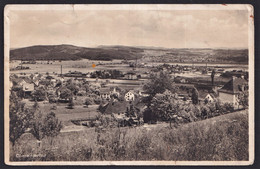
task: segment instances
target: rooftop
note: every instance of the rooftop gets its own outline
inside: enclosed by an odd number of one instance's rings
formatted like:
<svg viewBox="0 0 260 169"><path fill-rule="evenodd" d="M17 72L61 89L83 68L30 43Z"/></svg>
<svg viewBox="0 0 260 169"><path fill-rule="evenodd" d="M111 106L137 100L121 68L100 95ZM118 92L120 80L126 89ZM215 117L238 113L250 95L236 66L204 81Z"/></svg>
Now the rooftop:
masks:
<svg viewBox="0 0 260 169"><path fill-rule="evenodd" d="M230 93L232 94L239 93L241 91L241 87L247 85L248 83L245 79L239 78L233 78L223 86L219 91L220 92Z"/></svg>

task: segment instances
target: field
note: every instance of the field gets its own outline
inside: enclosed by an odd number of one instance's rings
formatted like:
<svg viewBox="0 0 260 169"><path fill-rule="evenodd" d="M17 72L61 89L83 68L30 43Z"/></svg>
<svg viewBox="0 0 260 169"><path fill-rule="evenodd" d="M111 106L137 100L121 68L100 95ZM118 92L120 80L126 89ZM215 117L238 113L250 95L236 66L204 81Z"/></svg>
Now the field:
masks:
<svg viewBox="0 0 260 169"><path fill-rule="evenodd" d="M100 130L93 128L75 132L63 132L55 138L44 138L40 143L29 133L23 135L18 141L15 146L10 148L11 152L10 157L10 161L67 161L110 160L165 160L180 161L187 160L191 161L202 160L220 161L239 160L248 160L248 110L224 115L201 121L180 125L170 129L169 124L165 123L154 125L147 125L131 128L127 127L119 128L108 128L105 130Z"/></svg>
<svg viewBox="0 0 260 169"><path fill-rule="evenodd" d="M64 127L63 126L62 132L67 132L67 129L71 131L73 127L77 129L74 130L78 130L78 126L75 126L72 122L71 124L71 120L87 119L90 118L95 117L100 113L97 111L98 105L89 105L87 109L83 104L80 104L80 98L79 96L77 101L78 105L76 105L75 104L74 109L68 109L66 103L50 104L45 104L42 102L38 102L41 112L44 114L51 112L54 112L59 120L61 121ZM25 102L27 106L32 107L34 103L28 100L23 101ZM51 108L55 105L57 108L54 110ZM80 129L84 129L85 128L80 127Z"/></svg>

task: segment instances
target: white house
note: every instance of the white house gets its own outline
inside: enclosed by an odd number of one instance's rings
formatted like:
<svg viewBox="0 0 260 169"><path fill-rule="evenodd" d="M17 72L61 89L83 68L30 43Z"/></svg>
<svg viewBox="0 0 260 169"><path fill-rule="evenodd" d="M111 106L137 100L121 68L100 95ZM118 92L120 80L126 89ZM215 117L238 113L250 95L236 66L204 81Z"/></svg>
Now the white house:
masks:
<svg viewBox="0 0 260 169"><path fill-rule="evenodd" d="M135 96L133 91L130 91L126 93L125 96L125 100L128 101L134 101L135 100Z"/></svg>
<svg viewBox="0 0 260 169"><path fill-rule="evenodd" d="M207 99L207 102L212 103L214 101L215 97L211 94L207 94L205 98L206 101Z"/></svg>

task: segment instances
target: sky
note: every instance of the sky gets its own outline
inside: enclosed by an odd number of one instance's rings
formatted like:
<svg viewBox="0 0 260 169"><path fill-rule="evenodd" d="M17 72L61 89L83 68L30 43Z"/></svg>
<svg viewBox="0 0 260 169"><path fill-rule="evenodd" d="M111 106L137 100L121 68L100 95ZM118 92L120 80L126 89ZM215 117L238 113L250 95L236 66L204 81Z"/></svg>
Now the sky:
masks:
<svg viewBox="0 0 260 169"><path fill-rule="evenodd" d="M17 48L36 45L49 45L70 44L85 47L94 47L102 45L115 45L138 46L149 46L171 48L248 48L248 10L144 10L53 10L47 10L43 11L37 10L14 10L9 12L8 17L10 20L10 48Z"/></svg>

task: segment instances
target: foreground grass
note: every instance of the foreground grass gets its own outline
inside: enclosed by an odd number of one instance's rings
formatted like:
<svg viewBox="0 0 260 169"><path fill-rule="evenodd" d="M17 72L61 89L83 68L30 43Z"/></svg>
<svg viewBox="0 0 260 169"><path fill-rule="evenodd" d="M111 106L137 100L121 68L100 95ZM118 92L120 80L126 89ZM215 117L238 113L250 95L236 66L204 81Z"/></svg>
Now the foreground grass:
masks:
<svg viewBox="0 0 260 169"><path fill-rule="evenodd" d="M176 161L189 160L214 160L218 161L235 160L248 160L248 111L241 111L197 122L186 124L173 129L169 128L169 124L161 125L151 125L133 128L123 127L125 128L113 128L102 131L98 131L93 128L78 132L62 133L54 139L46 138L43 139L41 145L37 145L37 141L33 138L31 134L24 134L18 141L14 147L11 147L11 152L10 161L77 161L100 160L172 160ZM42 155L41 157L32 157L33 154Z"/></svg>

